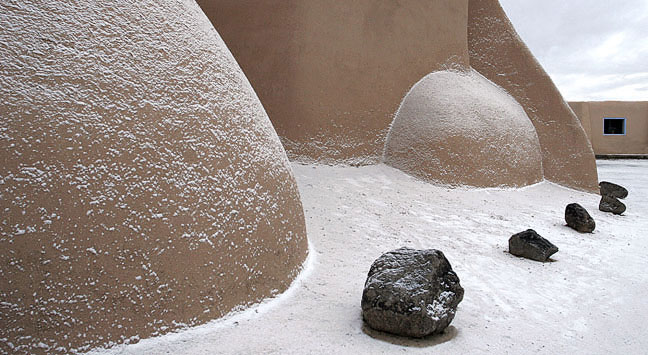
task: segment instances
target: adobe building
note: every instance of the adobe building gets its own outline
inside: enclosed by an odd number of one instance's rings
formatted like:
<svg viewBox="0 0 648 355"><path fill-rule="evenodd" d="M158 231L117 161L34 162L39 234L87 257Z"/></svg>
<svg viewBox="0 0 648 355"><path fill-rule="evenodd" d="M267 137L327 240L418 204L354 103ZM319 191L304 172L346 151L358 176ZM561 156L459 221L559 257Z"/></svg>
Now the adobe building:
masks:
<svg viewBox="0 0 648 355"><path fill-rule="evenodd" d="M250 80L292 160L333 164L373 164L382 161L388 132L403 99L417 82L433 72L449 70L469 72L473 69L511 95L523 108L534 127L541 148L542 162L530 171L511 172L510 176L533 175L540 169L547 180L582 190L597 191L598 185L594 154L579 121L567 105L551 80L518 36L497 0L413 0L401 2L367 0L349 1L288 0L284 1L197 0L217 29ZM436 142L431 142L423 146L428 156L434 156ZM511 162L500 165L514 170L528 168ZM492 182L476 179L473 186L490 186ZM521 182L502 179L501 185L516 186ZM460 169L473 172L481 167L467 166ZM426 169L446 169L441 164Z"/></svg>
<svg viewBox="0 0 648 355"><path fill-rule="evenodd" d="M303 212L297 187L274 123L292 159L328 163L371 164L390 159L391 150L385 145L390 129L400 125L411 139L396 139L391 162L414 161L421 151L428 160L406 172L431 180L479 186L519 186L546 179L584 190L597 190L595 158L580 123L514 31L496 0L414 0L401 2L329 0L199 0L209 20L194 1L80 2L36 3L26 7L0 3L0 38L5 47L0 53L0 209L0 325L0 352L67 353L132 341L212 320L285 290L297 274L308 252ZM441 91L450 102L451 114L446 120L426 121L422 130L409 123L438 111L444 102L420 106L421 98L463 81L479 84L467 103L458 99L462 93ZM427 174L436 168L451 172L440 177ZM431 130L455 134L425 135ZM447 148L445 157L438 148Z"/></svg>
<svg viewBox="0 0 648 355"><path fill-rule="evenodd" d="M648 155L648 102L616 101L601 101L599 102L569 102L569 104L578 117L590 140L595 154L603 156L619 156Z"/></svg>
<svg viewBox="0 0 648 355"><path fill-rule="evenodd" d="M285 290L300 270L307 253L306 231L300 196L284 150L262 106L240 68L196 3L190 1L141 0L133 2L36 2L24 7L0 2L0 64L0 276L0 353L67 354L144 338L215 319Z"/></svg>

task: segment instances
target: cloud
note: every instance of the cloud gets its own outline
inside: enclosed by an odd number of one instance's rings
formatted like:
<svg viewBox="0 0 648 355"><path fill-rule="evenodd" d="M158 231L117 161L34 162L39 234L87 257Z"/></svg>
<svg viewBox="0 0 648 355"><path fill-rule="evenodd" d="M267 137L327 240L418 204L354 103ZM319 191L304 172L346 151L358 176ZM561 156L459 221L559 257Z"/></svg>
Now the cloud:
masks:
<svg viewBox="0 0 648 355"><path fill-rule="evenodd" d="M648 16L648 2L641 0L612 1L606 0L541 0L499 0L522 38L552 78L567 100L648 100Z"/></svg>
<svg viewBox="0 0 648 355"><path fill-rule="evenodd" d="M565 98L571 101L594 101L617 100L634 100L641 101L648 97L648 73L638 73L626 75L610 74L612 75L591 75L579 73L555 76L554 81L563 93L569 92L570 96Z"/></svg>

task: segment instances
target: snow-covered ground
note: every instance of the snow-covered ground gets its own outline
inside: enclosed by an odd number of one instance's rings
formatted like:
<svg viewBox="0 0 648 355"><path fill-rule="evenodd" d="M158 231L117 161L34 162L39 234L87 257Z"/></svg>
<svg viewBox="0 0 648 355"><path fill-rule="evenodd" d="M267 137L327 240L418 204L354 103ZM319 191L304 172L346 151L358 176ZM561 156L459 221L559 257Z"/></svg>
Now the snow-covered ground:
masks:
<svg viewBox="0 0 648 355"><path fill-rule="evenodd" d="M645 354L648 350L648 235L648 161L598 161L600 179L620 183L628 188L627 211L622 217L598 211L599 196L571 190L546 182L519 190L450 188L424 183L387 166L343 167L293 165L303 199L311 248L311 256L303 273L288 292L255 308L199 327L111 349L108 353L131 354L253 354L266 353L289 354L328 353L371 354L400 352L454 354L504 353L589 354ZM364 282L371 263L382 253L403 246L440 249L446 254L465 287L465 297L450 328L443 335L417 340L395 337L365 329L361 318L360 301ZM540 263L515 257L507 253L508 237L531 227L560 248L552 263ZM598 223L594 234L581 234L564 226L564 207L571 202L581 203Z"/></svg>

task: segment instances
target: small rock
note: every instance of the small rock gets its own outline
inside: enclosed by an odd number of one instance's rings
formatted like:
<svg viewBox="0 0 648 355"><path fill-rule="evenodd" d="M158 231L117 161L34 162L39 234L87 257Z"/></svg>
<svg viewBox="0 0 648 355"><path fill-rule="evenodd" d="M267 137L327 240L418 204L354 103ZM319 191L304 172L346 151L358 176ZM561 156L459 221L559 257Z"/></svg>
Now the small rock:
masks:
<svg viewBox="0 0 648 355"><path fill-rule="evenodd" d="M566 206L565 213L565 220L568 226L582 233L591 233L595 228L595 221L584 208L580 205L576 203L573 203Z"/></svg>
<svg viewBox="0 0 648 355"><path fill-rule="evenodd" d="M625 212L626 208L625 204L624 204L616 198L608 195L603 195L600 202L599 206L599 210L605 212L610 212L614 214L619 215Z"/></svg>
<svg viewBox="0 0 648 355"><path fill-rule="evenodd" d="M549 257L560 250L556 246L546 239L540 236L537 232L532 229L527 230L513 235L509 240L509 252L514 255L542 262L547 261Z"/></svg>
<svg viewBox="0 0 648 355"><path fill-rule="evenodd" d="M603 181L599 183L600 190L601 196L609 196L621 199L627 198L628 194L628 190L623 187L619 185L609 182Z"/></svg>
<svg viewBox="0 0 648 355"><path fill-rule="evenodd" d="M455 315L456 309L463 298L464 290L459 283L459 279L442 252L437 250L418 250L407 248L401 248L381 255L372 265L365 284L361 303L364 319L368 326L374 329L404 336L419 337L440 333L449 326Z"/></svg>

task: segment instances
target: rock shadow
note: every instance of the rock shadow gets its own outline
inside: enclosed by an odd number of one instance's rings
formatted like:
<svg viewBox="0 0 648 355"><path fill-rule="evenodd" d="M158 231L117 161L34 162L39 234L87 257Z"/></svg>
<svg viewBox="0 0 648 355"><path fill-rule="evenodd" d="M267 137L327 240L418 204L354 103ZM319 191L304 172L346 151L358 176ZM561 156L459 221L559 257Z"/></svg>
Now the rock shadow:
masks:
<svg viewBox="0 0 648 355"><path fill-rule="evenodd" d="M440 334L432 335L421 338L415 338L400 336L372 329L367 324L363 322L362 331L367 335L375 339L396 345L403 346L424 348L425 347L430 347L439 345L447 342L455 338L459 333L458 329L451 325Z"/></svg>
<svg viewBox="0 0 648 355"><path fill-rule="evenodd" d="M512 258L521 259L522 259L536 263L544 264L549 263L555 263L559 261L558 259L555 259L551 257L544 261L538 261L519 256L512 254L507 250L503 250L502 252ZM570 230L572 229L570 228L569 228Z"/></svg>

